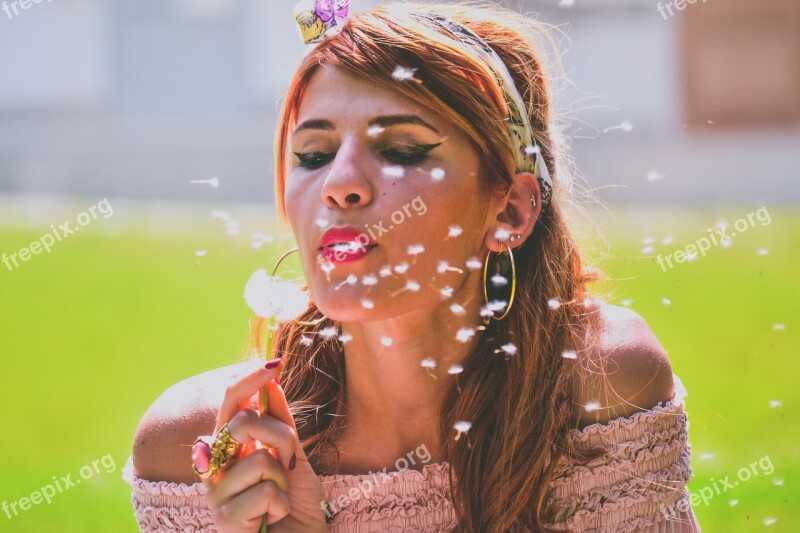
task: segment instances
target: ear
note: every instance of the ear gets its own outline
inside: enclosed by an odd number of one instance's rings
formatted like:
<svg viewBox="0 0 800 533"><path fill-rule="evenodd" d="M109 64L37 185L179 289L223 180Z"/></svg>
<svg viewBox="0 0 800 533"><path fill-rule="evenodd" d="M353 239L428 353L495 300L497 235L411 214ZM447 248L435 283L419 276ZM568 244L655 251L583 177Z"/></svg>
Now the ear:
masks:
<svg viewBox="0 0 800 533"><path fill-rule="evenodd" d="M501 246L500 242L513 249L519 247L530 235L541 212L542 203L541 192L537 178L531 172L521 172L516 174L514 184L507 194L507 198L501 204L502 208L498 213L495 221L486 236L486 244L487 248L497 253L505 250L505 246ZM532 202L532 196L535 200L535 208ZM510 241L513 236L514 240Z"/></svg>

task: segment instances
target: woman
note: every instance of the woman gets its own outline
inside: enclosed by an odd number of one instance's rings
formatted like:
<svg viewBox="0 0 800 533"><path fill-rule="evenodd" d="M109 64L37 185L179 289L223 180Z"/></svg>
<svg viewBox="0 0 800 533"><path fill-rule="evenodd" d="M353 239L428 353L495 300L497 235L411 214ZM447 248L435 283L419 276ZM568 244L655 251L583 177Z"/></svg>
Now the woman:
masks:
<svg viewBox="0 0 800 533"><path fill-rule="evenodd" d="M133 502L141 530L258 531L264 515L271 531L699 531L684 488L691 474L683 387L673 376L667 355L643 320L631 311L595 301L585 287L595 277L584 272L561 207L570 200L565 158L554 141L544 56L531 44L546 33L540 24L497 6L400 4L364 10L316 41L292 79L276 133L276 199L281 216L295 234L312 305L294 321L281 325L266 367L247 362L203 374L174 385L157 400L140 423L125 475L134 488ZM298 17L305 35L326 26L317 12ZM252 402L263 386L269 387L269 414L259 414ZM262 327L256 323L255 345L261 348ZM256 440L274 449L275 455L255 444Z"/></svg>

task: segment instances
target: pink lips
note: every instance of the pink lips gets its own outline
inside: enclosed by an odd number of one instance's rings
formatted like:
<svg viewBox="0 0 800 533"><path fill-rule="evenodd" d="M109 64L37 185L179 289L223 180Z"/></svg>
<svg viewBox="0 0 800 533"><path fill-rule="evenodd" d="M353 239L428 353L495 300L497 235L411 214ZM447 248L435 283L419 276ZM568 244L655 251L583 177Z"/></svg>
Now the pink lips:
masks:
<svg viewBox="0 0 800 533"><path fill-rule="evenodd" d="M330 228L324 233L320 240L319 247L320 253L327 262L334 263L345 263L355 261L365 256L377 245L370 239L368 234L353 227L341 227L339 228Z"/></svg>

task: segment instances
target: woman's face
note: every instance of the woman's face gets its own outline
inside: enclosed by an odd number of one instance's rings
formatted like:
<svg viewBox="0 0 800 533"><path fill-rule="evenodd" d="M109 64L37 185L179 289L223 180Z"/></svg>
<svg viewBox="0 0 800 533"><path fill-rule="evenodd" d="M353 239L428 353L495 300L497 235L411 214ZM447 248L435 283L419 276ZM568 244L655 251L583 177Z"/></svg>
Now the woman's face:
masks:
<svg viewBox="0 0 800 533"><path fill-rule="evenodd" d="M441 304L449 288L456 299L479 295L486 239L493 237L499 201L483 197L479 189L479 159L468 138L445 120L403 96L367 82L343 70L322 67L312 76L299 107L296 132L290 138L292 162L286 178L285 201L288 217L299 246L301 259L313 301L327 317L341 322L379 320ZM332 237L332 241L355 241L354 245L319 249L325 231L349 226L357 235ZM444 263L464 273L444 268Z"/></svg>

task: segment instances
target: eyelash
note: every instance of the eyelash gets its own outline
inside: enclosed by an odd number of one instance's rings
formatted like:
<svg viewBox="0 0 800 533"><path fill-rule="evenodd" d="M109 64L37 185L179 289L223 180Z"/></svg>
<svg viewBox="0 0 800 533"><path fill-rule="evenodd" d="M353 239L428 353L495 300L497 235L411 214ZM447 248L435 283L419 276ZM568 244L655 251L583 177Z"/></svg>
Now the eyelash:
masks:
<svg viewBox="0 0 800 533"><path fill-rule="evenodd" d="M422 162L427 158L427 153L442 143L435 143L437 144L417 145L405 150L386 150L381 152L389 161L394 163L408 166L418 164ZM310 152L306 153L292 152L297 156L300 161L299 166L311 170L315 170L327 164L334 154L327 154L320 152ZM319 161L326 158L328 158L328 161ZM390 157L385 154L392 154Z"/></svg>

